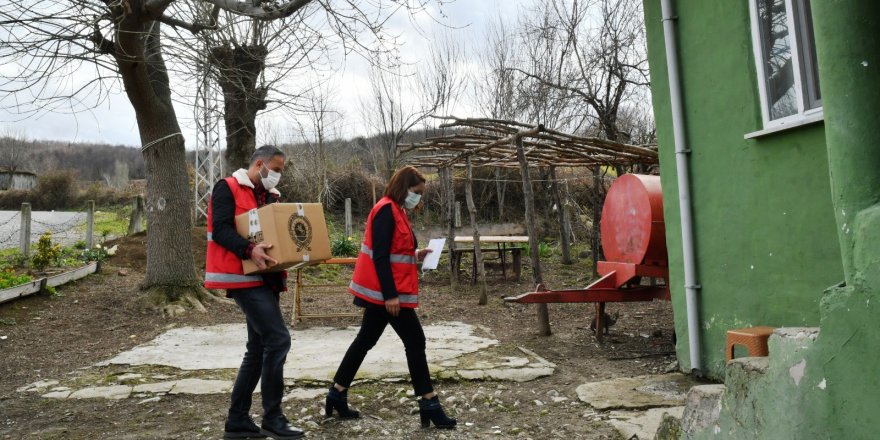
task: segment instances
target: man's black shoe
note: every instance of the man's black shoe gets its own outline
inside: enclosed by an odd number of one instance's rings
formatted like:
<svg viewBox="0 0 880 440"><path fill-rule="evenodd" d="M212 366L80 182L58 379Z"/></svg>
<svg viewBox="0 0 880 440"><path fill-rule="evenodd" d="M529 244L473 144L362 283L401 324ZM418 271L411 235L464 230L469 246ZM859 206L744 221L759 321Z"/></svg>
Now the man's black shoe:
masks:
<svg viewBox="0 0 880 440"><path fill-rule="evenodd" d="M260 428L252 420L248 419L246 421L234 423L229 421L226 422L225 426L224 439L265 439L266 435L262 433Z"/></svg>
<svg viewBox="0 0 880 440"><path fill-rule="evenodd" d="M298 439L304 437L305 435L304 431L292 426L284 416L283 416L269 420L263 420L261 426L262 428L261 433L275 440L289 440Z"/></svg>

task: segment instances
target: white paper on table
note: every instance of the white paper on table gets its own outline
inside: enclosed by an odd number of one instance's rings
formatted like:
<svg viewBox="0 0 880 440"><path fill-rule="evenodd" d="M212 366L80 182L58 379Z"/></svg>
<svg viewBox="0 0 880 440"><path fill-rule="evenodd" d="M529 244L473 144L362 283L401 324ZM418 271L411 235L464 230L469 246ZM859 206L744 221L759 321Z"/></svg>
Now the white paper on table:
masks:
<svg viewBox="0 0 880 440"><path fill-rule="evenodd" d="M437 269L442 251L445 244L445 238L439 238L435 239L431 239L427 248L432 250L423 258L422 271L426 270Z"/></svg>

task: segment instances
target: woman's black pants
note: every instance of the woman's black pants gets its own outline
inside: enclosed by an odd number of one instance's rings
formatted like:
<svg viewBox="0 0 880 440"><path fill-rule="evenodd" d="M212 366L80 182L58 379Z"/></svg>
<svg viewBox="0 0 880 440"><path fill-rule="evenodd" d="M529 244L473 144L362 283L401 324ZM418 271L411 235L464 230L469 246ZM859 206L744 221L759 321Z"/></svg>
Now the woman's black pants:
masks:
<svg viewBox="0 0 880 440"><path fill-rule="evenodd" d="M404 344L408 367L411 377L414 391L418 397L433 391L425 352L426 344L423 330L415 310L410 308L401 308L399 316L393 317L384 308L372 307L365 307L364 313L359 333L348 349L340 365L334 378L335 383L347 388L349 387L368 352L377 342L388 324L392 327Z"/></svg>

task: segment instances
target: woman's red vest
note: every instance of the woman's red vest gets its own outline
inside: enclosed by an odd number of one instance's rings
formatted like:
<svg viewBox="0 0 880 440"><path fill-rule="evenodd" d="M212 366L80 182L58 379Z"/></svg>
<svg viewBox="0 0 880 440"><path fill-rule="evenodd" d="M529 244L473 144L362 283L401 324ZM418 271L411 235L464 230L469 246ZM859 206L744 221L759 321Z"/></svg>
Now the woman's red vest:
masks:
<svg viewBox="0 0 880 440"><path fill-rule="evenodd" d="M216 243L212 239L212 208L209 200L207 216L207 245L206 268L204 287L211 289L236 289L260 286L264 284L263 279L260 275L247 275L243 273L242 261L239 256ZM231 176L225 179L232 193L235 203L235 216L240 215L258 207L252 188L241 185L235 177Z"/></svg>
<svg viewBox="0 0 880 440"><path fill-rule="evenodd" d="M418 274L416 262L415 243L411 225L406 213L397 203L387 197L383 197L372 209L367 219L364 240L356 263L352 280L348 290L354 295L370 303L384 305L384 300L373 260L372 226L374 217L384 205L391 204L395 223L395 229L392 236L390 262L395 285L399 295L400 306L404 308L418 308Z"/></svg>

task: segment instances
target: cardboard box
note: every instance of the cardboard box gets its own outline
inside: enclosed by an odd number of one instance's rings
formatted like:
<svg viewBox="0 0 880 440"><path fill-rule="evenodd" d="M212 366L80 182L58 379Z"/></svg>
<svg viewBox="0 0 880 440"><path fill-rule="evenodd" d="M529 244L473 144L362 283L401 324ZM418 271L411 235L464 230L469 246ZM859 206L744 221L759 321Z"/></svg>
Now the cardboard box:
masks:
<svg viewBox="0 0 880 440"><path fill-rule="evenodd" d="M248 274L279 271L299 265L312 264L331 258L330 242L322 205L318 203L273 203L234 217L238 233L253 243L265 242L274 245L267 252L269 256L278 261L278 264L261 271L256 266L251 260L243 260L244 273Z"/></svg>

